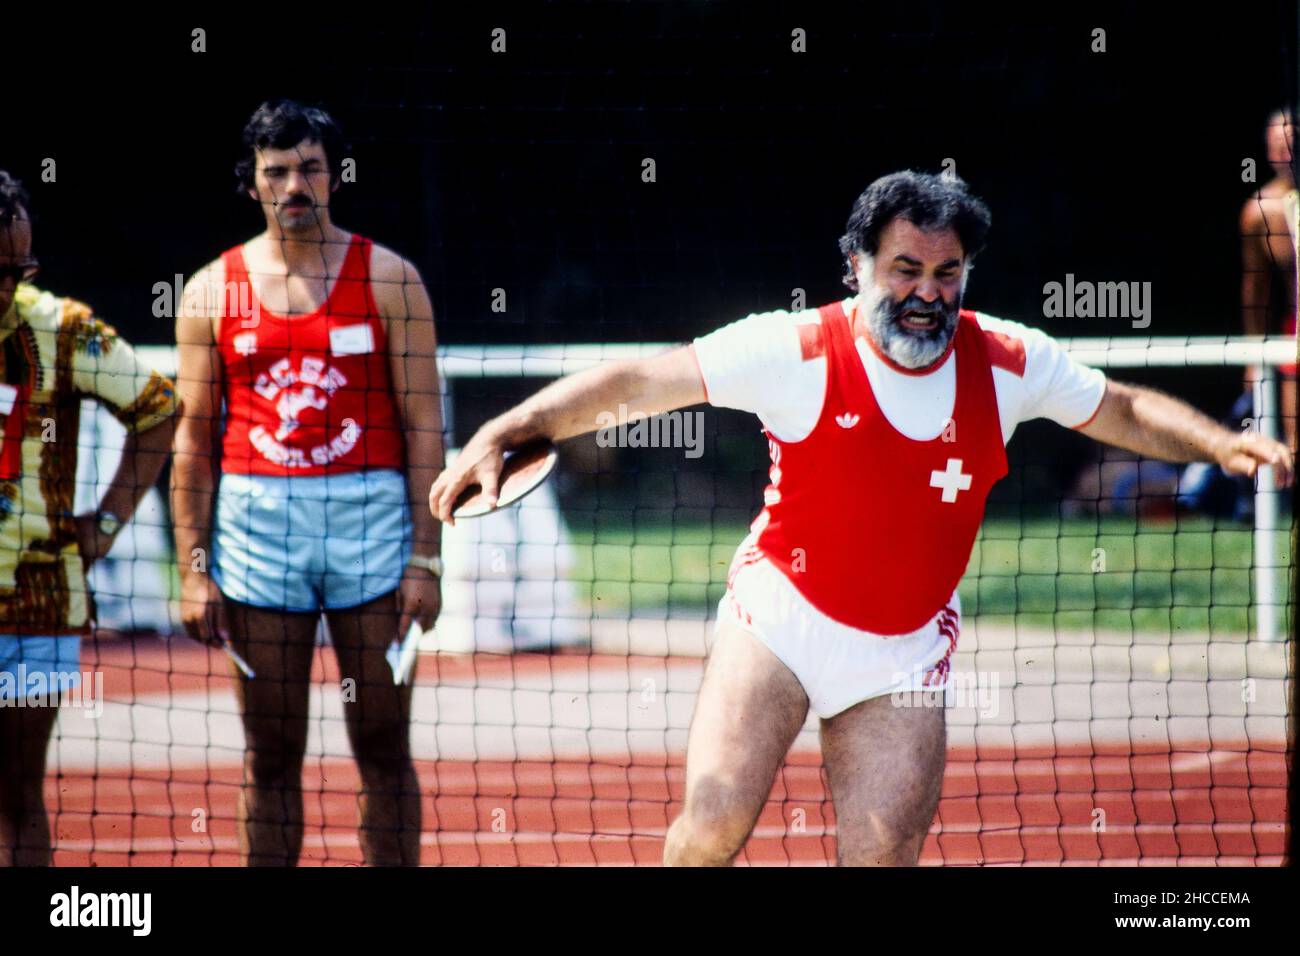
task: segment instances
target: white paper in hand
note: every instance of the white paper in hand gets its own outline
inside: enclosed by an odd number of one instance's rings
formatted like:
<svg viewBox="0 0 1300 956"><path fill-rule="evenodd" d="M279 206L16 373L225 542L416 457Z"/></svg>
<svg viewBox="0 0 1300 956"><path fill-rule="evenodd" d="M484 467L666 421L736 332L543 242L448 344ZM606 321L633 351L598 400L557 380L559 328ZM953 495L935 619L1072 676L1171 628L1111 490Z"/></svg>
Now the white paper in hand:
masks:
<svg viewBox="0 0 1300 956"><path fill-rule="evenodd" d="M386 659L393 673L394 685L399 686L406 684L410 679L414 664L417 658L420 643L425 633L416 622L412 622L411 626L406 635L401 641L393 640L386 653Z"/></svg>

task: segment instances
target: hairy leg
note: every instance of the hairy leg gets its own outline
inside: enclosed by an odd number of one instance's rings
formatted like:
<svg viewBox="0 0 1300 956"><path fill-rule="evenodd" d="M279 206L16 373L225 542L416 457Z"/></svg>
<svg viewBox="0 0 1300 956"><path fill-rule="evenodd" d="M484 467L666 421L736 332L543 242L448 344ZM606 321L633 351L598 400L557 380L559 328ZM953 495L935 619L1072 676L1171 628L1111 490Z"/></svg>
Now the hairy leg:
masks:
<svg viewBox="0 0 1300 956"><path fill-rule="evenodd" d="M347 729L361 777L359 793L360 840L367 863L374 865L419 865L421 824L421 799L410 747L409 729L412 686L394 686L392 672L384 654L396 635L398 609L396 591L357 608L327 612L331 635L338 657L341 676L355 679L356 697L343 703Z"/></svg>
<svg viewBox="0 0 1300 956"><path fill-rule="evenodd" d="M47 748L57 719L58 707L53 706L19 708L12 706L0 707L0 866L49 866L52 861L51 833L43 795Z"/></svg>
<svg viewBox="0 0 1300 956"><path fill-rule="evenodd" d="M924 700L941 706L921 706L923 694L905 694L898 703L891 695L869 699L821 723L822 748L836 814L840 866L915 866L939 802L946 756L945 714L941 693L924 695Z"/></svg>
<svg viewBox="0 0 1300 956"><path fill-rule="evenodd" d="M257 676L250 680L233 668L246 740L245 770L238 810L241 853L246 866L293 866L301 853L303 834L302 769L307 737L310 671L318 616L314 614L289 614L257 608L227 600L227 612L232 643Z"/></svg>
<svg viewBox="0 0 1300 956"><path fill-rule="evenodd" d="M770 793L775 775L807 716L809 701L795 675L756 637L730 622L720 625L691 724L687 747L685 807L668 831L664 856L665 865L729 865L745 844Z"/></svg>

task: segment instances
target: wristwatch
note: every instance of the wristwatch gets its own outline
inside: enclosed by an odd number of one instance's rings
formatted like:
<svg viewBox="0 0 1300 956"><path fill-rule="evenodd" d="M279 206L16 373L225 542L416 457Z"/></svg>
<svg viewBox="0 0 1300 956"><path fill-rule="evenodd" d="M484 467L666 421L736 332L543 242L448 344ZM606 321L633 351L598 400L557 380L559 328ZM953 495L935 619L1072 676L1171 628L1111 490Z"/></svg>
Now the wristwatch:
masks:
<svg viewBox="0 0 1300 956"><path fill-rule="evenodd" d="M123 525L123 521L113 512L105 510L99 510L96 515L96 525L100 533L110 537L115 536L120 530Z"/></svg>
<svg viewBox="0 0 1300 956"><path fill-rule="evenodd" d="M444 570L444 563L440 556L435 556L413 555L409 563L412 566L420 568L427 571L434 576L439 578L443 576Z"/></svg>

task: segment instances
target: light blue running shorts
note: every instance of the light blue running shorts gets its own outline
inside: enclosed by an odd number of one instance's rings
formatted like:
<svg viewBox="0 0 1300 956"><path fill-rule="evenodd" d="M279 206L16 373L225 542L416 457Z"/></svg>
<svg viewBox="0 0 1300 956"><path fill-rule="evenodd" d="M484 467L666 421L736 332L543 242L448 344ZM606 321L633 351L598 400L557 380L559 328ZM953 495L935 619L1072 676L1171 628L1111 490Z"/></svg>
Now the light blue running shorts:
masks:
<svg viewBox="0 0 1300 956"><path fill-rule="evenodd" d="M19 700L27 701L60 694L81 684L80 663L80 635L49 636L0 634L0 706L17 706Z"/></svg>
<svg viewBox="0 0 1300 956"><path fill-rule="evenodd" d="M411 528L405 478L399 471L382 469L323 476L272 477L229 473L222 475L217 497L215 526L212 542L213 575L222 592L233 600L256 607L291 612L311 612L359 606L396 589L411 555Z"/></svg>

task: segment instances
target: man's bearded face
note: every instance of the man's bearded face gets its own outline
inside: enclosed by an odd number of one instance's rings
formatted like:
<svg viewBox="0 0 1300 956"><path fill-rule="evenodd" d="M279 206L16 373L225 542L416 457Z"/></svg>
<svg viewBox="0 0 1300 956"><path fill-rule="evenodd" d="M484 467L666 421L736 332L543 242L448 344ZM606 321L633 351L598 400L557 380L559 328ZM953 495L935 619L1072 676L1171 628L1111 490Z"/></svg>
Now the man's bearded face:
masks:
<svg viewBox="0 0 1300 956"><path fill-rule="evenodd" d="M968 269L961 243L954 229L922 230L907 220L896 218L883 230L875 255L858 254L855 264L860 291L859 305L866 328L880 351L899 365L909 369L925 369L945 354L955 333Z"/></svg>
<svg viewBox="0 0 1300 956"><path fill-rule="evenodd" d="M880 350L896 363L908 369L923 369L934 363L945 353L956 329L961 302L960 292L949 302L943 298L929 304L913 293L900 302L882 293L878 287L873 286L863 294L864 317L869 331Z"/></svg>

